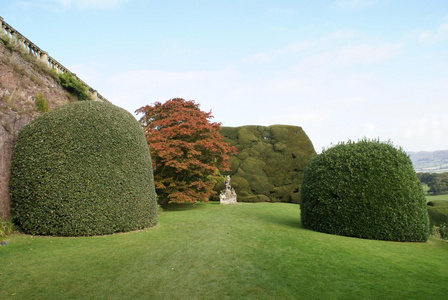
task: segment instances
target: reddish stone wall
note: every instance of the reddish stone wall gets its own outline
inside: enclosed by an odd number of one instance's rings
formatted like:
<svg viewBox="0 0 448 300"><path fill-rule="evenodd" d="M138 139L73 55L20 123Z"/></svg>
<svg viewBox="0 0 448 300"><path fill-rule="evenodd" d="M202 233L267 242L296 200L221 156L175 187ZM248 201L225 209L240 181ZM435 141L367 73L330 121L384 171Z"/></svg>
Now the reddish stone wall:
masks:
<svg viewBox="0 0 448 300"><path fill-rule="evenodd" d="M55 78L51 76L48 70L37 64L33 58L14 50L10 50L5 47L3 43L0 43L0 218L3 220L9 219L10 215L9 180L10 174L9 170L14 146L21 129L32 120L39 115L35 102L36 95L42 93L43 96L49 103L50 108L54 108L70 101L70 96L64 91Z"/></svg>

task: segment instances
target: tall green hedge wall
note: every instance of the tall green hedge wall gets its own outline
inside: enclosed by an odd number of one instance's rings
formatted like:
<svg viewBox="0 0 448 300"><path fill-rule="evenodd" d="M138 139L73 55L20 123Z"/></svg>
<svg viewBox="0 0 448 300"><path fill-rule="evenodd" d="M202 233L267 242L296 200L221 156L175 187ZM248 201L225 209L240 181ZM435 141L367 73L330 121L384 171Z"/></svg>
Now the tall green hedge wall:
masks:
<svg viewBox="0 0 448 300"><path fill-rule="evenodd" d="M289 202L298 203L300 198L300 189L303 172L310 159L316 155L314 148L310 140L301 127L282 125L266 126L221 127L221 133L225 139L238 149L238 154L230 157L231 163L231 171L224 174L231 176L231 186L236 190L238 202ZM220 181L215 188L216 192L224 189L224 183Z"/></svg>
<svg viewBox="0 0 448 300"><path fill-rule="evenodd" d="M157 221L157 208L150 154L141 126L130 113L113 105L96 101L83 101L71 103L55 109L42 115L30 123L20 132L13 156L10 185L13 223L26 233L40 235L75 236L100 235L135 230L155 225Z"/></svg>
<svg viewBox="0 0 448 300"><path fill-rule="evenodd" d="M415 173L409 156L402 150L396 148L389 143L384 143L377 141L362 140L358 142L342 143L324 151L310 161L303 178L301 206L301 220L304 227L317 231L339 235L382 240L405 241L426 241L429 234L429 223L425 197L420 183Z"/></svg>

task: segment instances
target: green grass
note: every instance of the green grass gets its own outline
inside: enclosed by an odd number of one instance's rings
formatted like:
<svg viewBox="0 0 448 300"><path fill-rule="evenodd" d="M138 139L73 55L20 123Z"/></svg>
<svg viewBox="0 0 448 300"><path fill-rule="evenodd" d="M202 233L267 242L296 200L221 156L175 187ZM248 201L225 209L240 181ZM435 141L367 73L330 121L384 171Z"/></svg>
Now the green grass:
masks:
<svg viewBox="0 0 448 300"><path fill-rule="evenodd" d="M437 201L441 200L442 201L447 201L448 203L448 193L445 193L437 195L430 194L428 193L429 187L427 184L422 184L423 190L424 190L427 201L432 201L437 200Z"/></svg>
<svg viewBox="0 0 448 300"><path fill-rule="evenodd" d="M431 205L428 205L428 210L430 222L430 226L433 234L440 237L446 239L448 238L446 230L442 229L448 225L448 193L438 195L428 194L429 187L425 184L423 184L423 189L426 194L426 198L427 202L431 202ZM437 232L443 231L439 236ZM439 227L438 229L433 226Z"/></svg>
<svg viewBox="0 0 448 300"><path fill-rule="evenodd" d="M431 238L427 243L403 243L367 240L330 235L302 229L299 218L299 206L285 203L246 203L230 206L222 206L216 203L170 206L159 216L159 223L156 227L137 232L96 237L66 238L38 237L22 235L13 235L8 237L6 246L0 248L0 299L445 299L448 294L448 242Z"/></svg>
<svg viewBox="0 0 448 300"><path fill-rule="evenodd" d="M448 194L432 195L427 194L426 197L427 201L431 201L435 200L444 201L448 202Z"/></svg>

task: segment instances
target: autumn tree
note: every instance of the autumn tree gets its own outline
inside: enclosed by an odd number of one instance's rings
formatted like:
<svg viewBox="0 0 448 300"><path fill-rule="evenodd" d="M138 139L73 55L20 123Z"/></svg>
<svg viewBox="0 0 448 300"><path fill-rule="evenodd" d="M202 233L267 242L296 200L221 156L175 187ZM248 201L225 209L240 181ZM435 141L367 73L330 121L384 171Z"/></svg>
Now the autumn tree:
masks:
<svg viewBox="0 0 448 300"><path fill-rule="evenodd" d="M229 154L236 153L236 149L225 142L219 132L220 128L220 123L211 122L212 116L211 112L203 112L194 101L187 101L181 98L175 98L162 103L158 102L140 108L135 112L143 115L139 121L143 128L151 153L154 172L154 180L160 204L165 204L169 202L175 202L179 203L188 202L205 201L215 193L213 189L220 174L219 170L225 171L230 169Z"/></svg>

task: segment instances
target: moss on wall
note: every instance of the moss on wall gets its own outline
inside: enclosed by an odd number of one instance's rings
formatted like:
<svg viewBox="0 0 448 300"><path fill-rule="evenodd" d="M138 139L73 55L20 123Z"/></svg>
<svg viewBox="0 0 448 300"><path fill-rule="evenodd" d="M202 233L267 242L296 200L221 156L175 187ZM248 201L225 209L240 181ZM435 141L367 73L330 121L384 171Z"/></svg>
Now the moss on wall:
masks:
<svg viewBox="0 0 448 300"><path fill-rule="evenodd" d="M300 198L300 187L304 170L310 159L317 155L310 140L301 127L285 125L268 126L221 127L221 133L225 139L238 149L238 154L231 157L231 171L224 173L231 176L231 185L237 191L238 201L243 202L289 202L298 203ZM224 188L224 183L218 183L214 190L219 191Z"/></svg>

